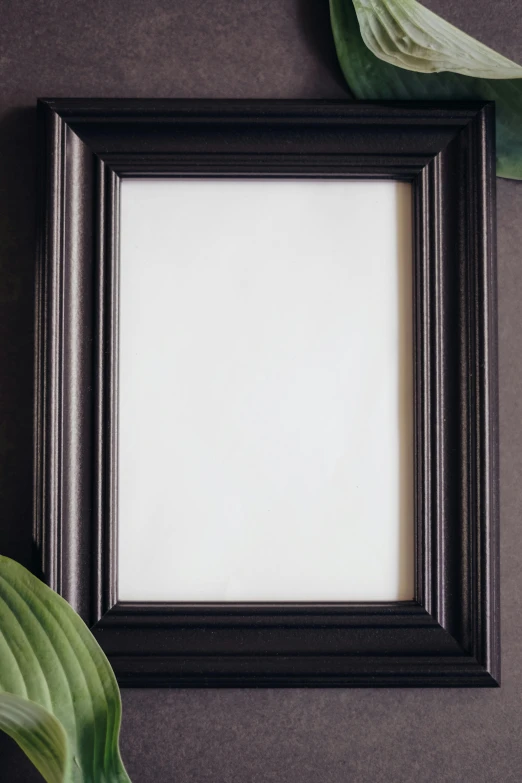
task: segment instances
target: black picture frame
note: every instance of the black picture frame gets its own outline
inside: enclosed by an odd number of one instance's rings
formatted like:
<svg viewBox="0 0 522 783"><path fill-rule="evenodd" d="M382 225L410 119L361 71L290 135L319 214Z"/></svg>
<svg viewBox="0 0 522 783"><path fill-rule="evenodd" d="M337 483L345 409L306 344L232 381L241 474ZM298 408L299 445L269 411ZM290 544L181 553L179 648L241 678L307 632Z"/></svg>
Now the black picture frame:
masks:
<svg viewBox="0 0 522 783"><path fill-rule="evenodd" d="M482 102L392 103L301 101L126 100L46 99L39 101L40 184L35 413L35 537L46 582L68 600L90 626L109 657L121 685L128 686L497 686L500 681L498 550L498 427L496 319L494 105ZM412 183L414 208L413 318L414 322L415 600L395 603L294 603L184 604L119 602L116 591L119 182L126 177L200 177L392 178Z"/></svg>

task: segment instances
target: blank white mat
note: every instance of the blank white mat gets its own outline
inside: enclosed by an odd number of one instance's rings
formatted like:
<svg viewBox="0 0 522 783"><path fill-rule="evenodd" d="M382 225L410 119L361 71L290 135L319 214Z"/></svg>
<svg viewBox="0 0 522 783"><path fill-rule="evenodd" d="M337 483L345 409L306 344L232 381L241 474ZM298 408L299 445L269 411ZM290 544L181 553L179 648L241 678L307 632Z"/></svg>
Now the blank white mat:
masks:
<svg viewBox="0 0 522 783"><path fill-rule="evenodd" d="M410 185L389 181L167 180L123 180L121 196L120 338L119 361L119 599L145 601L385 601L413 598L413 556L411 200Z"/></svg>

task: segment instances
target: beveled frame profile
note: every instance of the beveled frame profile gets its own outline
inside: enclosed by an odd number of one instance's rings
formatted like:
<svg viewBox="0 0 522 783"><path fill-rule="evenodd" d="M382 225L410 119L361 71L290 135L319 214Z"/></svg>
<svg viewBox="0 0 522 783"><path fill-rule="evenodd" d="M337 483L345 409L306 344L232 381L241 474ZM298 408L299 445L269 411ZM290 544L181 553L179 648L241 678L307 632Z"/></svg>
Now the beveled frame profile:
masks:
<svg viewBox="0 0 522 783"><path fill-rule="evenodd" d="M498 489L498 430L494 200L494 108L485 103L360 103L312 101L210 101L46 99L39 102L41 175L38 255L35 440L35 537L47 583L64 596L89 624L108 655L122 686L494 686L499 684ZM412 183L414 208L413 301L414 324L415 600L383 603L122 603L117 597L117 492L119 187L122 177L392 178Z"/></svg>

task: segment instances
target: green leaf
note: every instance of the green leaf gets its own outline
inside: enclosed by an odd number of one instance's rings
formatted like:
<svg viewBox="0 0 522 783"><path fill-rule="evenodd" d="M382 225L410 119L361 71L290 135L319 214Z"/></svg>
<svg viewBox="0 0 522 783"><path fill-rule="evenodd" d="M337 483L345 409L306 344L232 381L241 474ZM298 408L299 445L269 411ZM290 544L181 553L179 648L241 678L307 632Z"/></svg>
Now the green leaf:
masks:
<svg viewBox="0 0 522 783"><path fill-rule="evenodd" d="M355 8L352 0L330 0L331 21L337 53L343 73L352 92L358 99L395 100L451 100L455 99L472 100L480 99L496 101L497 135L497 175L522 180L522 79L492 79L476 78L460 73L421 73L393 65L376 56L364 43ZM414 0L388 0L386 8L401 8L402 32L401 50L414 52L419 29L406 17ZM365 3L366 27L371 23L376 36L380 25L385 25L384 0L369 0ZM388 51L394 51L400 47L396 42L398 26L386 28L390 32L386 44ZM441 60L436 50L433 60L440 65ZM439 43L439 49L449 47L450 43ZM481 50L480 45L473 51L476 58ZM440 29L447 29L443 26L437 28L437 38L441 37ZM489 56L487 67L491 67L492 60ZM434 30L430 27L430 36L435 36ZM370 5L374 9L370 14Z"/></svg>
<svg viewBox="0 0 522 783"><path fill-rule="evenodd" d="M67 737L61 723L49 712L38 704L18 696L7 693L0 693L0 728L15 740L41 774L47 783L67 783L70 779L70 762Z"/></svg>
<svg viewBox="0 0 522 783"><path fill-rule="evenodd" d="M414 0L353 0L363 40L368 48L379 58L394 65L410 70L429 73L449 71L486 79L509 79L522 77L522 67L501 55L455 27Z"/></svg>
<svg viewBox="0 0 522 783"><path fill-rule="evenodd" d="M8 692L38 704L55 717L63 727L69 743L71 762L70 780L74 783L131 783L121 761L118 742L121 717L121 703L119 689L107 659L87 627L69 604L19 564L5 557L0 557L0 691Z"/></svg>

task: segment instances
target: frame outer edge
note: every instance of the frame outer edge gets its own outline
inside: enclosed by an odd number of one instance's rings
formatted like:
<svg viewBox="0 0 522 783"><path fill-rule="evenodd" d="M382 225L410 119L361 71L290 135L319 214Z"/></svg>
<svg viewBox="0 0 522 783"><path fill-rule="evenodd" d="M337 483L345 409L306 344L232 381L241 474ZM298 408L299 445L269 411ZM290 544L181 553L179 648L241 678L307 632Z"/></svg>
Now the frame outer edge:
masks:
<svg viewBox="0 0 522 783"><path fill-rule="evenodd" d="M62 230L63 225L64 187L65 125L59 116L42 102L38 104L38 115L40 154L38 179L40 202L38 217L38 241L36 265L36 310L35 369L36 391L35 397L34 508L34 536L44 578L49 586L59 593L62 588L60 539L61 491L59 455L61 436L61 418L59 414L61 398L61 306L62 280L60 272L63 241Z"/></svg>
<svg viewBox="0 0 522 783"><path fill-rule="evenodd" d="M92 526L86 522L92 516L92 298L93 294L92 255L93 154L49 104L38 102L41 157L39 176L40 207L36 281L35 404L35 459L34 535L44 578L51 588L60 593L87 622L91 617L92 588L88 574L89 564L92 560Z"/></svg>
<svg viewBox="0 0 522 783"><path fill-rule="evenodd" d="M499 506L499 413L498 390L498 342L496 232L495 113L494 104L488 104L478 114L473 126L473 146L480 157L481 187L477 189L478 206L484 231L474 233L474 239L478 246L474 249L477 259L476 298L483 305L478 314L478 332L483 341L477 356L477 396L479 401L477 413L477 436L484 452L476 455L479 463L477 473L480 528L479 551L476 555L480 581L477 608L477 640L480 659L497 685L500 685L501 671L500 653Z"/></svg>

